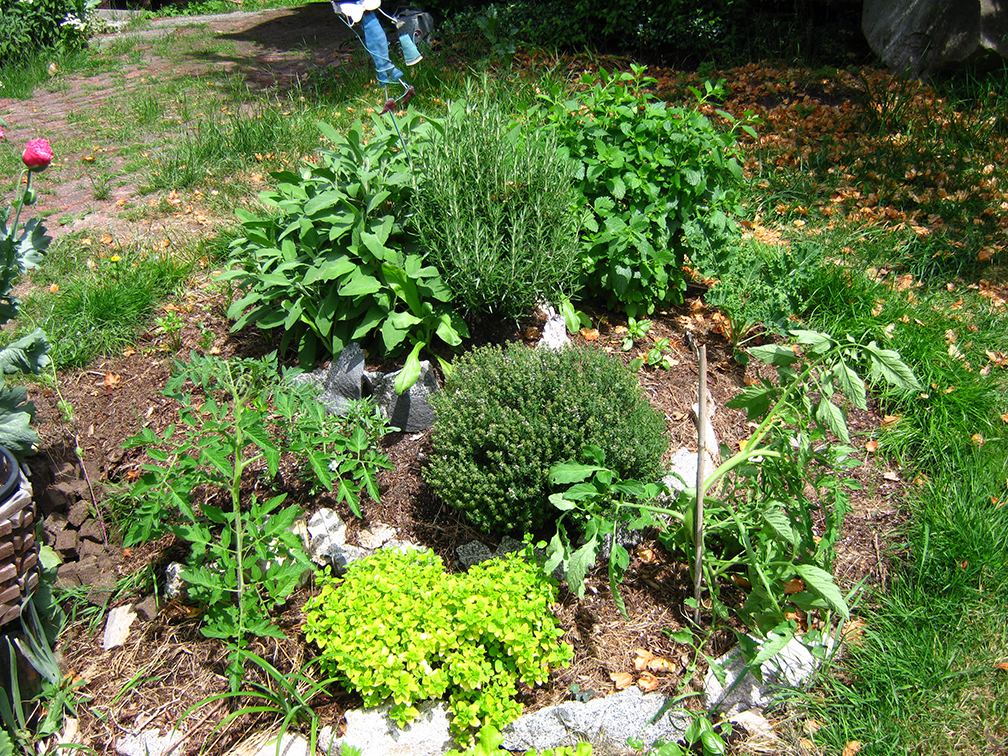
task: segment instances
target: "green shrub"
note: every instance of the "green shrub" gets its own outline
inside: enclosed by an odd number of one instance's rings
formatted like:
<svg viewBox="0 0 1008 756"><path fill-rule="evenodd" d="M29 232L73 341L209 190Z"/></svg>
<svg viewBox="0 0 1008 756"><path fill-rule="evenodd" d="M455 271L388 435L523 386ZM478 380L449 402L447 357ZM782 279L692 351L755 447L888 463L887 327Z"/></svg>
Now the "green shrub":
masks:
<svg viewBox="0 0 1008 756"><path fill-rule="evenodd" d="M23 61L39 50L47 48L78 47L84 43L89 35L88 17L98 4L96 0L0 0L0 66Z"/></svg>
<svg viewBox="0 0 1008 756"><path fill-rule="evenodd" d="M589 74L581 80L592 87L572 100L558 85L541 96L546 106L538 112L553 127L569 154L581 162L579 189L591 210L581 242L588 292L632 316L651 313L661 305L680 301L687 280L682 266L687 255L695 262L722 255L737 231L731 216L739 210L739 188L742 176L734 130L735 125L752 132L751 126L736 123L728 113L718 113L734 127L721 132L700 112L655 101L645 88L656 84L655 80L643 77L644 67L634 65L631 72L610 75L602 69L597 81ZM701 102L720 91L709 83Z"/></svg>
<svg viewBox="0 0 1008 756"><path fill-rule="evenodd" d="M507 348L487 347L463 355L457 362L441 393L432 397L437 417L434 425L432 459L425 476L434 491L450 505L466 514L476 526L488 531L525 532L540 529L556 520L557 513L550 503L549 468L556 463L579 459L584 448L591 444L605 450L608 463L625 478L655 479L666 447L664 418L643 397L635 375L600 349L572 348L560 351L527 348L514 343Z"/></svg>
<svg viewBox="0 0 1008 756"><path fill-rule="evenodd" d="M577 237L579 232L578 198L574 188L574 163L558 153L555 134L514 126L492 90L485 87L482 92L450 104L439 133L422 153L423 177L415 196L413 221L426 258L439 269L458 303L472 312L513 318L528 313L541 299L553 302L574 292L579 274Z"/></svg>
<svg viewBox="0 0 1008 756"><path fill-rule="evenodd" d="M705 297L708 304L721 310L729 322L729 338L737 350L754 335L757 326L784 336L804 309L809 290L823 254L821 246L805 242L797 243L792 246L768 245L752 242L740 245L714 270L704 271L705 275L719 279ZM736 351L736 358L743 354Z"/></svg>
<svg viewBox="0 0 1008 756"><path fill-rule="evenodd" d="M413 184L412 170L396 132L376 117L373 137L366 139L360 122L355 123L345 137L326 125L323 129L336 148L321 152L321 165L308 165L298 174L287 171L276 173L277 189L260 194L263 203L279 211L279 215L263 217L239 210L244 235L232 241L232 267L223 277L235 280L244 295L229 307L229 316L236 319L232 331L254 322L262 329L282 329L281 351L295 344L302 367L312 368L318 353L338 355L347 343L358 340L377 344L382 354L391 355L412 347L403 375L418 369L418 354L436 337L454 347L468 334L464 324L448 306L452 296L435 267L424 266L419 255L412 253L409 235L402 226ZM404 132L416 143L424 137L424 129L411 117L401 121Z"/></svg>
<svg viewBox="0 0 1008 756"><path fill-rule="evenodd" d="M375 706L390 697L395 701L390 716L402 725L419 715L415 703L447 695L453 716L452 731L466 740L468 731L487 725L500 728L521 714L521 704L515 700L517 681L531 686L546 682L551 668L571 660L570 646L557 642L562 634L548 608L556 593L556 584L535 564L516 554L483 563L460 575L446 575L440 558L430 552L385 550L352 564L342 581L325 574L320 578L321 592L305 604L305 637L320 646L320 667L360 693L366 706Z"/></svg>

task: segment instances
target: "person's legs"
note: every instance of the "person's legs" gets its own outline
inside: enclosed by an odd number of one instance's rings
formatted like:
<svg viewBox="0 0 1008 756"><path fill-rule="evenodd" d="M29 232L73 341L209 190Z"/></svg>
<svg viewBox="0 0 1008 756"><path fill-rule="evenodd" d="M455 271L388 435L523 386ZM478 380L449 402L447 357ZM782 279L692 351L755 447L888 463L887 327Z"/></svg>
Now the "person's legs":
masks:
<svg viewBox="0 0 1008 756"><path fill-rule="evenodd" d="M393 65L389 57L387 37L381 24L374 12L369 11L364 13L362 21L365 45L374 62L379 83L383 85L387 85L398 81L403 77L403 73Z"/></svg>

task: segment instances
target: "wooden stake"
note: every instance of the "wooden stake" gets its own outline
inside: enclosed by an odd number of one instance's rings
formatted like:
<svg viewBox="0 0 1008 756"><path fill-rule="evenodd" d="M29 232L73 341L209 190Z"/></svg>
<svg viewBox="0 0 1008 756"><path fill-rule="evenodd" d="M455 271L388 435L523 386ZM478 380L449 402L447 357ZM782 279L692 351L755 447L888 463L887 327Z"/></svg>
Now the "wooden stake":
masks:
<svg viewBox="0 0 1008 756"><path fill-rule="evenodd" d="M705 474L706 428L708 421L708 413L706 395L707 369L705 344L698 347L699 377L697 423L698 429L698 450L694 531L695 550L694 555L694 598L696 603L693 614L694 623L699 625L702 578L703 554L703 542L704 492Z"/></svg>

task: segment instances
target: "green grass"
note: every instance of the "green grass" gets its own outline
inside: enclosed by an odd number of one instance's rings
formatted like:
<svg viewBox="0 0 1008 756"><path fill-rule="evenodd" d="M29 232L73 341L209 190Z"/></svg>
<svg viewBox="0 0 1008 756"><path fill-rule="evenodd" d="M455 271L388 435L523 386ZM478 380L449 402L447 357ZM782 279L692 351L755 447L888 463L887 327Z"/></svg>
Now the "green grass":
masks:
<svg viewBox="0 0 1008 756"><path fill-rule="evenodd" d="M169 254L146 249L136 243L123 249L99 251L92 246L82 246L80 237L64 237L52 244L46 263L30 276L35 288L23 304L16 337L22 332L39 326L46 331L52 344L50 355L57 370L83 367L102 355L112 355L134 342L138 333L148 322L160 302L175 294L193 272L192 254Z"/></svg>

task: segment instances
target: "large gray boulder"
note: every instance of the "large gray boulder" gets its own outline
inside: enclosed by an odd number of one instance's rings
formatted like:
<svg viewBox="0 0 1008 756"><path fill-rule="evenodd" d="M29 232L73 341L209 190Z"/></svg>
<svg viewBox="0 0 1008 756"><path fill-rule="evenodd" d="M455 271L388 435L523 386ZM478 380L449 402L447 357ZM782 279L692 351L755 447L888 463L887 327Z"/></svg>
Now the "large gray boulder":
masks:
<svg viewBox="0 0 1008 756"><path fill-rule="evenodd" d="M891 69L900 72L908 71L915 76L928 75L986 52L1008 57L1008 7L1003 0L865 0L862 15L862 29L871 47Z"/></svg>

